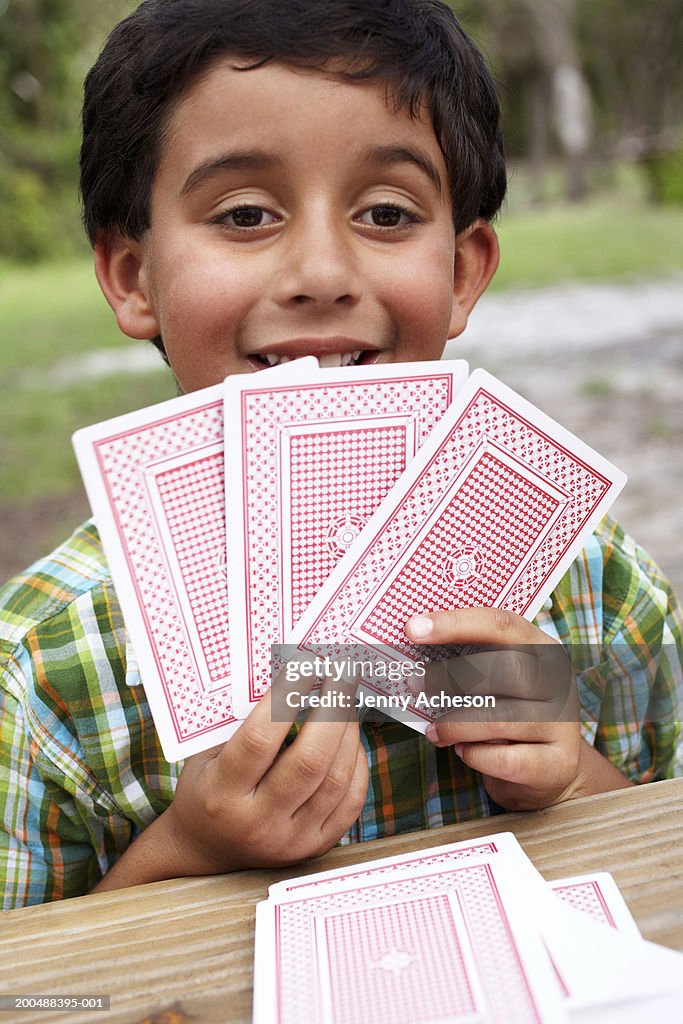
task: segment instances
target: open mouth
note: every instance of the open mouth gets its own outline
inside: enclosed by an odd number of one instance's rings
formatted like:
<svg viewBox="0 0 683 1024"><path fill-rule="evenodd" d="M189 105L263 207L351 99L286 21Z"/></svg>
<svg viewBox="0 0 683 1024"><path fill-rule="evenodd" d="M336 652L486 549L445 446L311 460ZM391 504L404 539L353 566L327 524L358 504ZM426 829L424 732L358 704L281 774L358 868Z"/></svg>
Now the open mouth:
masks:
<svg viewBox="0 0 683 1024"><path fill-rule="evenodd" d="M379 357L379 352L370 350L360 351L345 353L324 353L317 356L321 368L332 368L373 363ZM288 355L276 355L265 353L263 355L250 355L250 360L258 369L272 367L291 361L296 357Z"/></svg>

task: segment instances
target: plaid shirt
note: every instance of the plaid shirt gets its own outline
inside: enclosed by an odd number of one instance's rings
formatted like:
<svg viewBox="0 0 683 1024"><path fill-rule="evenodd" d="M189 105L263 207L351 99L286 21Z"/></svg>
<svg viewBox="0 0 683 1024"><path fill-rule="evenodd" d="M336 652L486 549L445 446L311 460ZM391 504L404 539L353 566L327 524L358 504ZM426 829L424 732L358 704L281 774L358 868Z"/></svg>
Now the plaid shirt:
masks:
<svg viewBox="0 0 683 1024"><path fill-rule="evenodd" d="M0 589L0 873L5 908L86 894L136 837L171 802L180 767L163 758L95 526L88 522L55 552ZM566 646L577 672L584 735L634 782L648 782L673 775L679 733L683 623L675 599L656 566L611 519L605 519L534 621ZM363 812L342 843L361 841L405 831L426 829L495 813L480 779L447 748L437 749L405 725L384 718L381 724L363 723L362 736L370 767L370 784Z"/></svg>

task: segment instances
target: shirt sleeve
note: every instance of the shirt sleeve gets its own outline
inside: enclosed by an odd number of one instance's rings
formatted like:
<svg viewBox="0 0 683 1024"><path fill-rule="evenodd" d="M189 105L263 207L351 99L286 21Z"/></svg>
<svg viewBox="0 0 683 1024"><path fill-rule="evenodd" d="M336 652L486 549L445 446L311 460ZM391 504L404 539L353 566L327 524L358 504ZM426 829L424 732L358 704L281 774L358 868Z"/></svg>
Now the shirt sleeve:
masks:
<svg viewBox="0 0 683 1024"><path fill-rule="evenodd" d="M653 560L615 523L610 520L598 535L601 559L590 571L594 583L599 575L602 628L599 656L592 666L578 674L584 736L633 782L642 783L670 778L679 770L680 739L683 702L683 620L679 603L667 579Z"/></svg>
<svg viewBox="0 0 683 1024"><path fill-rule="evenodd" d="M4 909L87 894L143 830L170 805L182 763L170 765L164 758L135 662L131 657L124 624L94 525L87 523L50 555L0 589L0 884Z"/></svg>
<svg viewBox="0 0 683 1024"><path fill-rule="evenodd" d="M53 721L54 735L48 732L50 714L42 703L34 683L31 659L23 647L10 656L0 675L0 883L3 895L3 910L80 895L89 892L105 872L112 858L108 836L120 833L122 823L130 843L131 823L122 821L112 800L84 768L75 737L67 734L64 722Z"/></svg>

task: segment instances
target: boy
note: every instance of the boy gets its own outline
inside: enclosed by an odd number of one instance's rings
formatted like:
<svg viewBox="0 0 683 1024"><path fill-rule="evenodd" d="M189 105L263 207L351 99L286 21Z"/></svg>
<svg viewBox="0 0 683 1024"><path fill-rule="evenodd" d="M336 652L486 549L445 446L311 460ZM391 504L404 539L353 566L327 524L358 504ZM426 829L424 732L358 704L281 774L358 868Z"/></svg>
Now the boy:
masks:
<svg viewBox="0 0 683 1024"><path fill-rule="evenodd" d="M214 384L230 373L254 372L278 358L314 354L330 366L352 353L363 362L433 359L465 328L468 314L496 270L499 249L490 222L504 199L505 177L495 92L480 56L441 0L147 0L113 32L86 82L81 178L86 228L94 247L97 278L123 333L160 346L185 392ZM527 698L527 723L465 723L445 717L426 740L400 723L321 722L313 712L286 748L289 724L272 722L268 695L228 743L175 766L163 761L95 528L88 523L57 552L4 589L3 604L0 865L7 907L178 876L291 863L326 852L333 844L435 826L508 809L530 809L671 774L675 748L680 622L657 570L614 523L603 523L534 623L489 609L450 610L411 619L405 630L420 642L467 642L511 650L504 688ZM562 643L576 659L583 736L578 720L543 722L539 651Z"/></svg>

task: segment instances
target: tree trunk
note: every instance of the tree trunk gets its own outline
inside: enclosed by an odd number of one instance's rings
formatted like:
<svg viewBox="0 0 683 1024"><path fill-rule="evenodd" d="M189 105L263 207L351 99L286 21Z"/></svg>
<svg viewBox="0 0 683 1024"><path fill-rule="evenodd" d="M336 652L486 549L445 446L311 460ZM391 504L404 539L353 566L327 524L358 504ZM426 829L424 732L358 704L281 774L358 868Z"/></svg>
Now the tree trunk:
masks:
<svg viewBox="0 0 683 1024"><path fill-rule="evenodd" d="M552 110L553 126L565 158L567 174L567 194L570 199L579 200L586 195L586 165L593 131L590 92L580 65L574 29L575 0L523 0L533 23L540 55L547 69L552 86Z"/></svg>
<svg viewBox="0 0 683 1024"><path fill-rule="evenodd" d="M531 84L531 127L530 150L530 183L531 199L534 205L541 206L545 200L545 178L547 159L547 116L546 85L542 78L536 75Z"/></svg>

